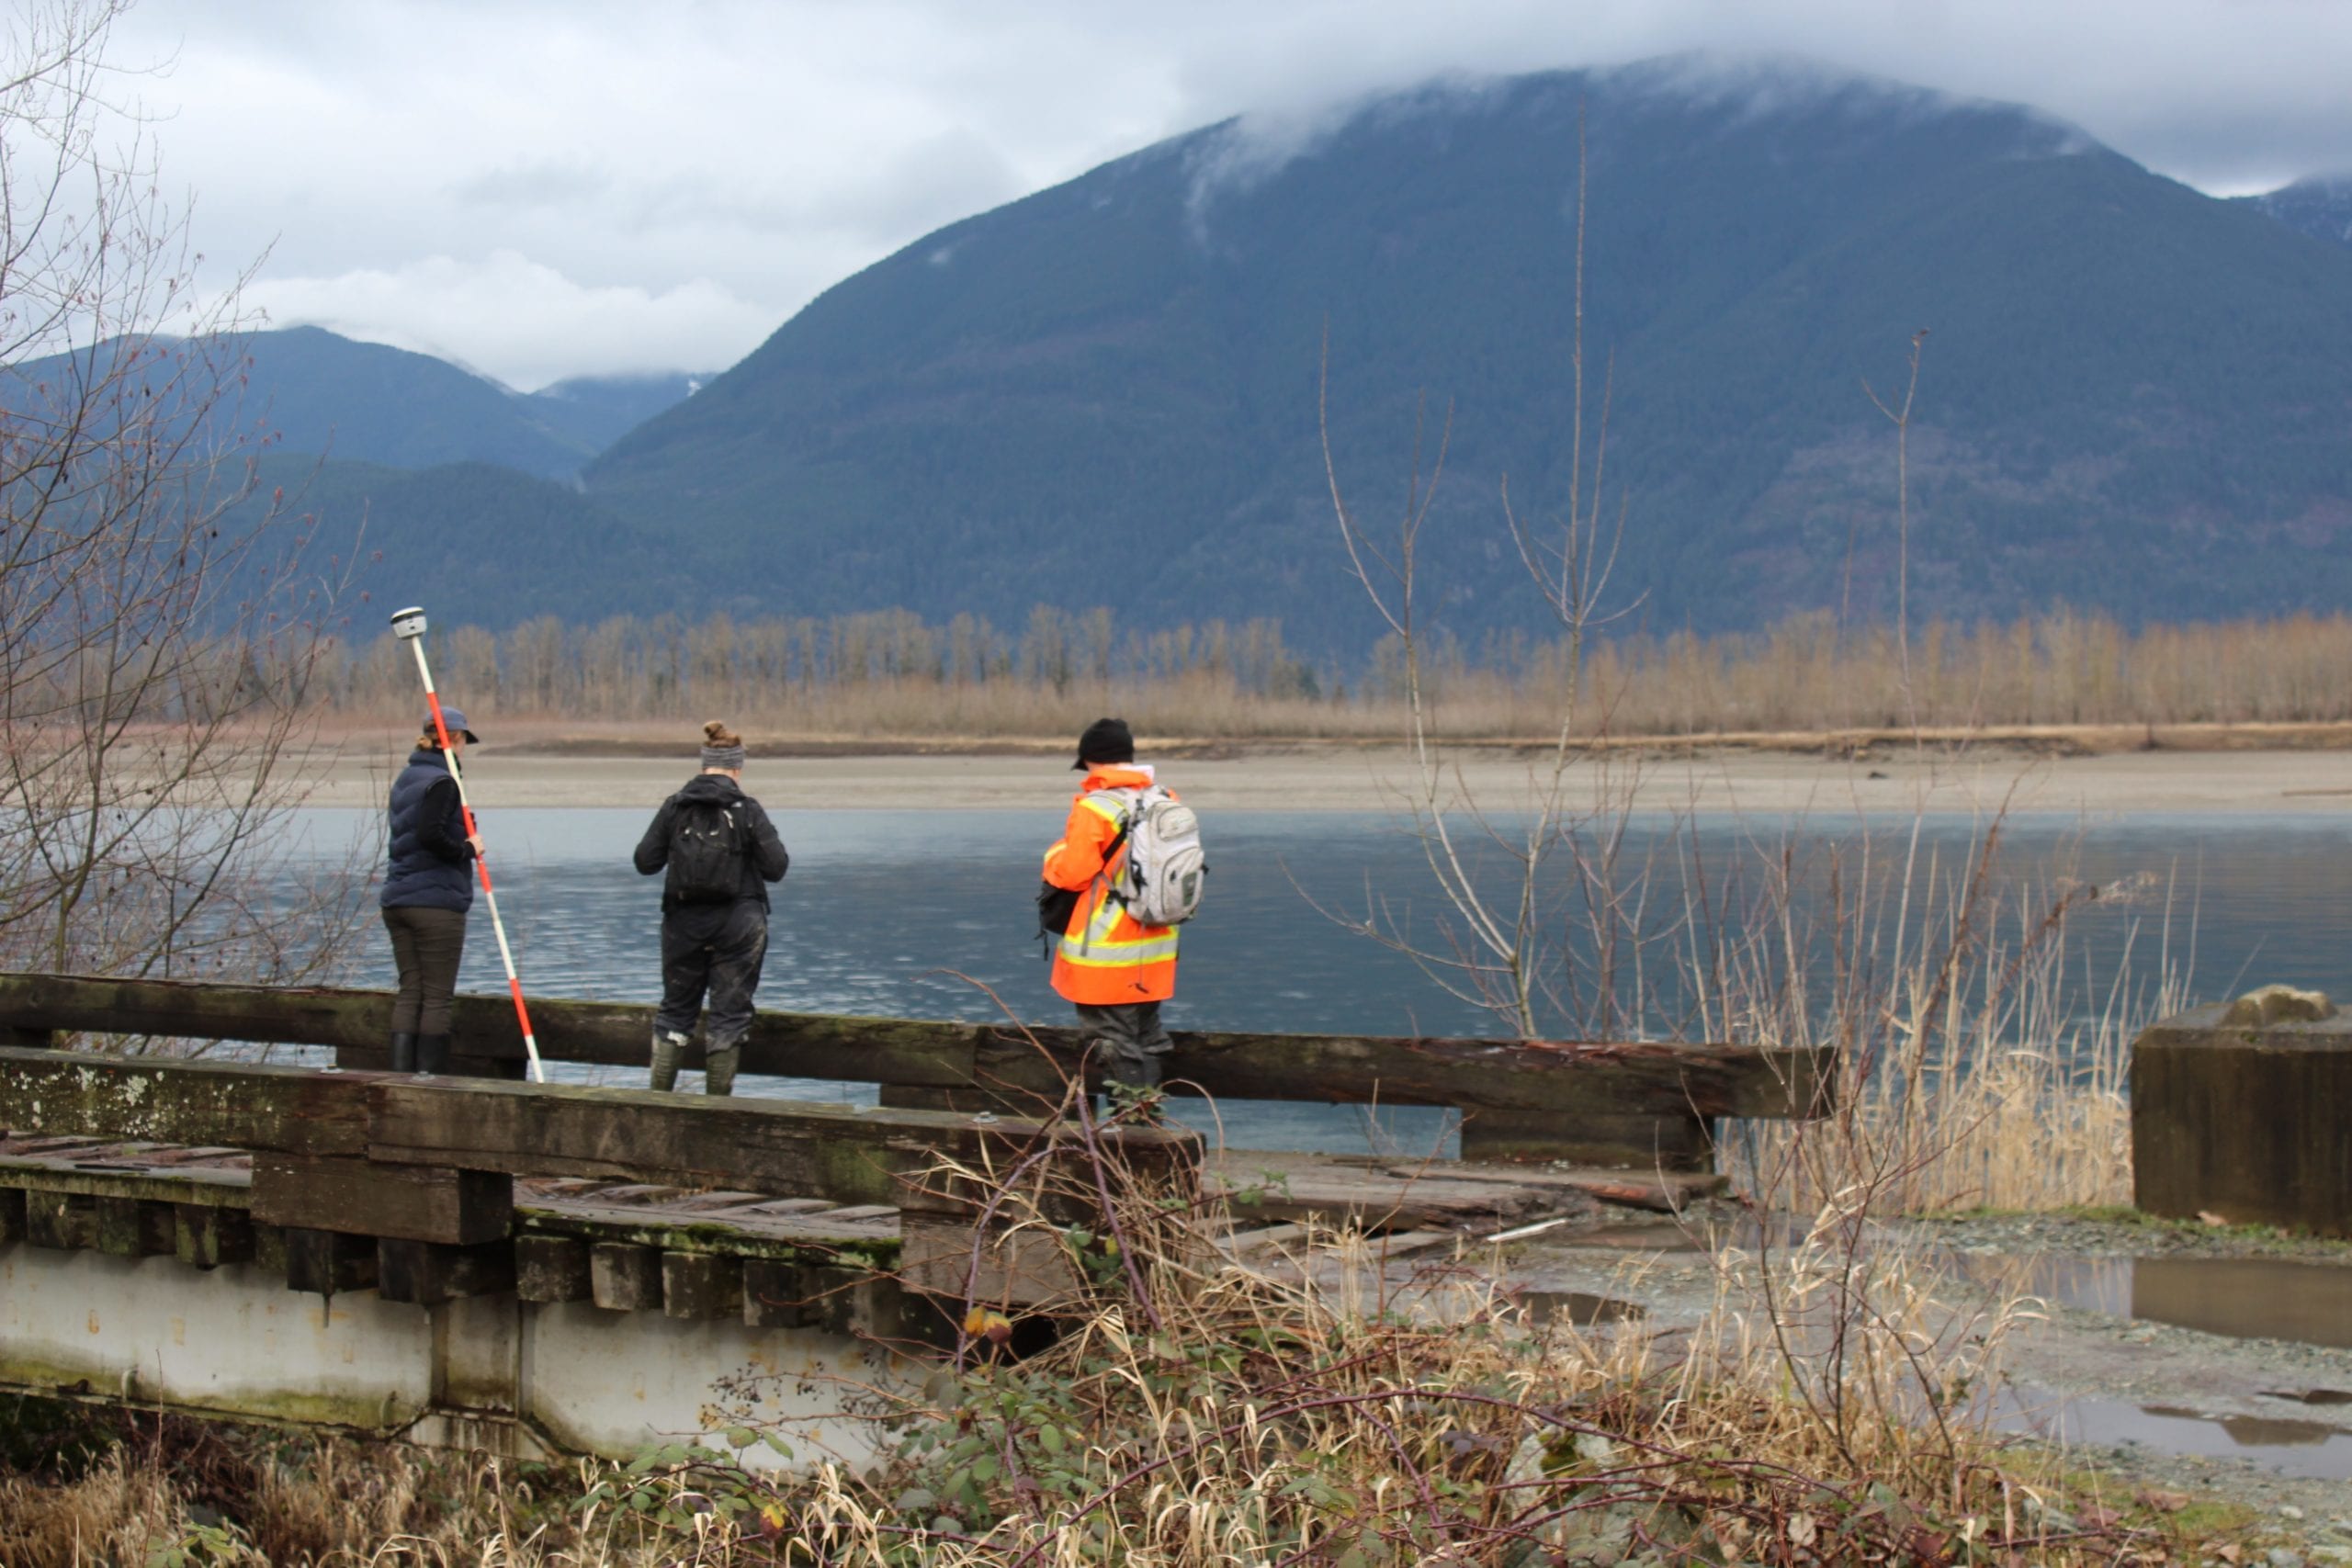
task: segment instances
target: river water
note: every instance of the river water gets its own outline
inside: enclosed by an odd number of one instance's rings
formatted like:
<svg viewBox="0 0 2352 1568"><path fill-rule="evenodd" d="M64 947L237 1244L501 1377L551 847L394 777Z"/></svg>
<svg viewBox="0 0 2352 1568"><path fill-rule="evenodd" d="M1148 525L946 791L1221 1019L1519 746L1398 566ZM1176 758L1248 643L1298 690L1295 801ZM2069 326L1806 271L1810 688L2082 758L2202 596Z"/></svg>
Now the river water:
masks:
<svg viewBox="0 0 2352 1568"><path fill-rule="evenodd" d="M1034 812L836 810L777 813L794 865L774 897L771 948L759 1001L771 1009L919 1017L1064 1021L1032 932L1037 856L1061 826L1057 806ZM2044 907L2059 877L2102 889L2066 923L2066 971L2083 1009L2097 1010L2119 983L2143 992L2167 965L2201 998L2278 980L2352 995L2346 888L2352 886L2352 824L2309 818L2139 817L2107 822L2013 816L2000 830L2007 923ZM1181 989L1168 1014L1176 1028L1475 1035L1505 1032L1493 1012L1448 992L1416 959L1346 927L1370 911L1442 957L1454 943L1418 840L1387 816L1362 813L1231 813L1207 823L1212 873L1204 912L1184 931ZM649 814L634 809L514 808L484 817L493 874L527 989L545 995L648 1003L658 998L658 879L639 877L628 858ZM1742 910L1790 841L1802 841L1803 903L1825 909L1825 846L1837 845L1850 882L1865 850L1883 872L1909 851L1910 824L1774 827L1704 818L1690 824L1639 818L1624 835L1620 864L1654 863L1642 923L1661 930L1696 890ZM1369 1119L1348 1107L1225 1105L1223 1133L1237 1146L1431 1152L1450 1146L1442 1111L1406 1107ZM380 817L369 811L315 809L301 814L306 857L380 861ZM1982 825L1958 817L1926 819L1916 852L1945 885L1982 850ZM496 948L478 906L461 983L466 990L503 990ZM762 1080L758 1092L871 1100L871 1089ZM390 953L371 924L355 980L389 984ZM1672 960L1660 949L1645 974L1651 989L1673 992ZM1497 887L1508 880L1508 859L1490 846L1477 862Z"/></svg>

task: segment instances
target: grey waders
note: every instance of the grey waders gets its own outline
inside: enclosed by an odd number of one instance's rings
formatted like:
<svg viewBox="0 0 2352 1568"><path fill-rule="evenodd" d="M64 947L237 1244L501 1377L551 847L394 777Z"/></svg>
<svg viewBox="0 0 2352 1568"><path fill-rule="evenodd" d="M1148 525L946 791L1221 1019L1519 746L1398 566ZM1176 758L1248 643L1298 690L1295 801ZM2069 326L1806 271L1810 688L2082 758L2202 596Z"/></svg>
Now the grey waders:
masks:
<svg viewBox="0 0 2352 1568"><path fill-rule="evenodd" d="M650 1089L659 1091L674 1091L684 1049L688 1038L685 1034L657 1030L653 1033L651 1049Z"/></svg>

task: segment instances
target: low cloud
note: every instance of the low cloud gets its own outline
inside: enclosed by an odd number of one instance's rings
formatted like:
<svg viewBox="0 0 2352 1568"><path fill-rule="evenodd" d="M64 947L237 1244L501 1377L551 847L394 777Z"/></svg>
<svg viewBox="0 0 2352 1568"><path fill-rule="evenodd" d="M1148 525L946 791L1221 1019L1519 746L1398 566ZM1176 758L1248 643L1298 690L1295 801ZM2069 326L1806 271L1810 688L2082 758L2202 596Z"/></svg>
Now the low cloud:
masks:
<svg viewBox="0 0 2352 1568"><path fill-rule="evenodd" d="M1611 7L1542 1L1198 0L1183 6L1072 6L1064 0L707 0L671 9L624 0L410 0L395 5L320 6L313 0L141 0L117 32L125 67L172 62L168 73L134 78L162 149L166 186L191 190L210 285L266 254L254 297L368 336L435 345L512 379L656 365L718 365L830 285L942 225L1173 135L1240 114L1245 130L1199 164L1204 188L1250 180L1375 96L1434 81L1464 82L1701 51L1805 57L1950 94L2034 105L2161 172L2225 195L2352 167L2352 5L2294 0L1665 0Z"/></svg>
<svg viewBox="0 0 2352 1568"><path fill-rule="evenodd" d="M702 278L657 292L628 286L590 286L514 252L501 251L478 263L436 254L389 270L357 270L326 277L265 278L246 290L245 303L265 312L270 326L314 325L366 341L383 343L456 361L525 392L582 371L638 372L723 367L741 357L775 326L772 311Z"/></svg>
<svg viewBox="0 0 2352 1568"><path fill-rule="evenodd" d="M505 209L560 207L591 200L608 192L611 181L607 173L572 161L545 161L486 170L452 183L448 193L461 204Z"/></svg>

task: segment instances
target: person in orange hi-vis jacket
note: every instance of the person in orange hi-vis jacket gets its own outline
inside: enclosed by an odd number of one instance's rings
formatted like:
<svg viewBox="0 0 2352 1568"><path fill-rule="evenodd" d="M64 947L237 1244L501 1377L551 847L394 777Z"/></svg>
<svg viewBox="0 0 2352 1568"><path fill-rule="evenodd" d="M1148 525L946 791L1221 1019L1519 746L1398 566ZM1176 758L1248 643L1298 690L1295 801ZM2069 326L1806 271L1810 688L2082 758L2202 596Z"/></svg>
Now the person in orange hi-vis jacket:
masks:
<svg viewBox="0 0 2352 1568"><path fill-rule="evenodd" d="M1056 949L1050 977L1054 991L1075 1005L1081 1027L1110 1080L1146 1089L1157 1086L1170 1042L1160 1018L1161 1003L1174 994L1179 933L1175 928L1140 924L1111 893L1125 857L1123 825L1141 792L1155 782L1151 766L1136 764L1133 734L1124 719L1102 718L1087 727L1080 740L1076 768L1087 771L1061 838L1044 854L1044 881L1080 897Z"/></svg>

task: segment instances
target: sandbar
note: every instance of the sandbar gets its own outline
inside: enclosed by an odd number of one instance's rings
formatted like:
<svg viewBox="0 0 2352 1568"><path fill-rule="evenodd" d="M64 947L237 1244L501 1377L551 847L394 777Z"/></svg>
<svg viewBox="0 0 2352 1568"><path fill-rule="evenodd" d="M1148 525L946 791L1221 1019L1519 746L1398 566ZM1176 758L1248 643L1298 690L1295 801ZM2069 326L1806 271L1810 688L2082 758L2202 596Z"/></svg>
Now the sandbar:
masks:
<svg viewBox="0 0 2352 1568"><path fill-rule="evenodd" d="M1831 818L2034 812L2096 818L2161 814L2352 817L2352 754L2333 750L2162 750L2054 757L2001 746L1876 749L1861 757L1729 748L1612 757L1570 769L1564 797L1576 807L1621 799L1645 812L1742 813ZM744 784L773 809L924 808L1038 810L1066 799L1077 778L1061 756L1036 752L753 757ZM1161 763L1164 779L1201 808L1222 811L1400 811L1421 794L1420 773L1403 748L1239 744ZM653 807L694 772L694 756L552 754L488 743L468 750L468 780L478 806L499 807ZM1539 759L1473 749L1443 756L1437 788L1455 805L1465 797L1495 812L1523 808L1547 776ZM355 807L379 805L404 752L345 741L310 754L311 805Z"/></svg>

